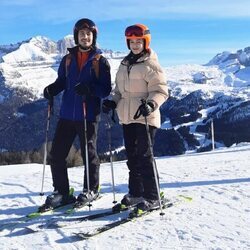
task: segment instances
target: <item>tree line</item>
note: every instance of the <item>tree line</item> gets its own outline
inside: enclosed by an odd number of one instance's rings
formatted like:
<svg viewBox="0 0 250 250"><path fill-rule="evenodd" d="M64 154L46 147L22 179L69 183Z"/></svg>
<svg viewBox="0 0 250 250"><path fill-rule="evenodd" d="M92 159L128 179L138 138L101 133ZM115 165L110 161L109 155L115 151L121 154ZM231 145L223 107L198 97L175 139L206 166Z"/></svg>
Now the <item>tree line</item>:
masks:
<svg viewBox="0 0 250 250"><path fill-rule="evenodd" d="M3 152L0 153L0 165L26 164L33 163L43 164L44 160L44 145L39 149L35 149L31 151L25 151L13 152L9 151ZM79 149L74 145L73 145L70 150L69 154L67 158L67 167L70 167L81 166L83 163L81 155L81 150ZM112 159L113 161L124 160L125 158L125 153L123 149L122 151L116 152L112 152ZM99 156L101 163L110 161L110 157L109 153L100 153ZM52 142L48 143L48 152L50 151L51 147L51 143ZM49 153L48 156L46 160L46 164L49 164Z"/></svg>

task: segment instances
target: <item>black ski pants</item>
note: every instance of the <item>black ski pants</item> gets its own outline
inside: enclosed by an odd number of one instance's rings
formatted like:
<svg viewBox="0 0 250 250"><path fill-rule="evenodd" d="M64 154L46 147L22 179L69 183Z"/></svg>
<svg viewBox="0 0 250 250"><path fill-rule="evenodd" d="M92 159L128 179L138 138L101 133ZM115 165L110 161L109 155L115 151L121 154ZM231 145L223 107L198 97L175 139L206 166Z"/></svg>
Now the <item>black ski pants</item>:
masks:
<svg viewBox="0 0 250 250"><path fill-rule="evenodd" d="M158 198L157 190L154 173L153 164L154 159L150 152L150 146L148 140L147 132L145 124L134 123L126 125L123 125L123 130L125 146L127 157L127 164L129 171L129 184L128 182L129 193L134 196L138 197L142 196L146 199L150 199L157 200ZM149 131L151 139L153 145L156 131L156 127L149 126ZM159 182L158 174L156 175L157 182Z"/></svg>
<svg viewBox="0 0 250 250"><path fill-rule="evenodd" d="M50 154L50 158L51 170L53 182L54 189L58 191L62 194L69 194L69 182L67 168L66 163L66 159L76 136L78 136L80 141L81 148L81 152L85 168L84 169L84 188L88 189L87 188L86 164L85 155L85 144L84 127L84 123L80 121L73 121L62 119L61 118L58 122L54 137ZM99 187L99 172L100 164L96 149L97 133L97 129L98 125L97 122L87 122L87 141L88 149L89 171L89 182L90 190L97 191Z"/></svg>

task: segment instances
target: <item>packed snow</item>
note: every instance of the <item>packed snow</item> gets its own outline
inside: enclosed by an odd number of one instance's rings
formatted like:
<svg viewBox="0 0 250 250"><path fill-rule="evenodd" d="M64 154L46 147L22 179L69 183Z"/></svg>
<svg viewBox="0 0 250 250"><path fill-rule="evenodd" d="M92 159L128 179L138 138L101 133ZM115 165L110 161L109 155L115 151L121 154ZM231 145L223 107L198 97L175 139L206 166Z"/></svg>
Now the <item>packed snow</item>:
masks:
<svg viewBox="0 0 250 250"><path fill-rule="evenodd" d="M250 157L250 144L242 144L226 149L216 149L215 151L197 154L188 154L177 156L156 158L156 161L160 176L160 186L166 197L174 201L178 201L173 207L166 209L163 217L156 211L146 216L118 227L87 240L78 239L73 233L90 231L97 227L118 219L121 215L115 215L93 221L85 222L58 229L45 229L39 232L32 233L26 228L46 223L49 218L56 217L62 220L64 216L63 212L50 215L45 215L31 221L19 224L12 230L7 228L0 232L1 243L0 249L133 249L239 249L250 249L250 171L249 167ZM45 197L39 197L43 166L39 164L18 165L0 166L1 179L0 184L1 191L0 202L0 226L36 210L37 206L43 203ZM101 167L101 199L93 202L91 210L84 208L68 217L76 217L98 212L111 207L114 199L112 188L111 168L109 163L103 163ZM115 190L115 197L118 202L127 191L127 183L128 173L125 160L121 162L114 162ZM82 189L83 171L82 167L69 168L70 183L75 189L76 196ZM44 191L47 196L52 190L51 177L49 167L46 165Z"/></svg>

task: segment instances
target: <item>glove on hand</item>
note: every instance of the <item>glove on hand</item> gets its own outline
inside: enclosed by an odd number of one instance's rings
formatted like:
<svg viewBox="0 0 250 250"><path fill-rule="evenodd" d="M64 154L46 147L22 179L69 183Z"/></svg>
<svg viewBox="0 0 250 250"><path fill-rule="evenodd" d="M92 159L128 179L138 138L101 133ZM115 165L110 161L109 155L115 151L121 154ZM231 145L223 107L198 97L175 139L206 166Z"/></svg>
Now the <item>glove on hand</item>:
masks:
<svg viewBox="0 0 250 250"><path fill-rule="evenodd" d="M115 102L111 100L107 100L107 99L103 101L102 106L102 111L105 113L109 113L109 111L114 110L116 107L117 106Z"/></svg>
<svg viewBox="0 0 250 250"><path fill-rule="evenodd" d="M141 115L145 117L150 115L154 110L155 106L154 108L154 103L150 101L147 101L147 102L140 105L139 108L139 109L141 113Z"/></svg>
<svg viewBox="0 0 250 250"><path fill-rule="evenodd" d="M88 86L85 84L77 83L79 84L75 85L74 89L77 94L82 96L84 95L86 96L90 94L90 90Z"/></svg>
<svg viewBox="0 0 250 250"><path fill-rule="evenodd" d="M53 96L49 89L49 86L45 87L43 92L44 98L45 98L50 101L53 100Z"/></svg>

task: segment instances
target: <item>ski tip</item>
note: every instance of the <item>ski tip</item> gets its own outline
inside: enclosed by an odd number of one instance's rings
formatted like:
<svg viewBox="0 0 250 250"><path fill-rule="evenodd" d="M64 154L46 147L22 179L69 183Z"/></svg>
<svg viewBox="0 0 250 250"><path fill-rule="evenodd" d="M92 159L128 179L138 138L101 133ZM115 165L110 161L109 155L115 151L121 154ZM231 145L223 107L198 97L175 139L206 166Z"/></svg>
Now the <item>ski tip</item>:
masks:
<svg viewBox="0 0 250 250"><path fill-rule="evenodd" d="M194 199L192 197L183 195L178 195L178 197L182 198L187 201L191 201Z"/></svg>
<svg viewBox="0 0 250 250"><path fill-rule="evenodd" d="M40 212L35 212L31 213L25 216L28 218L35 218L39 216L40 216Z"/></svg>

